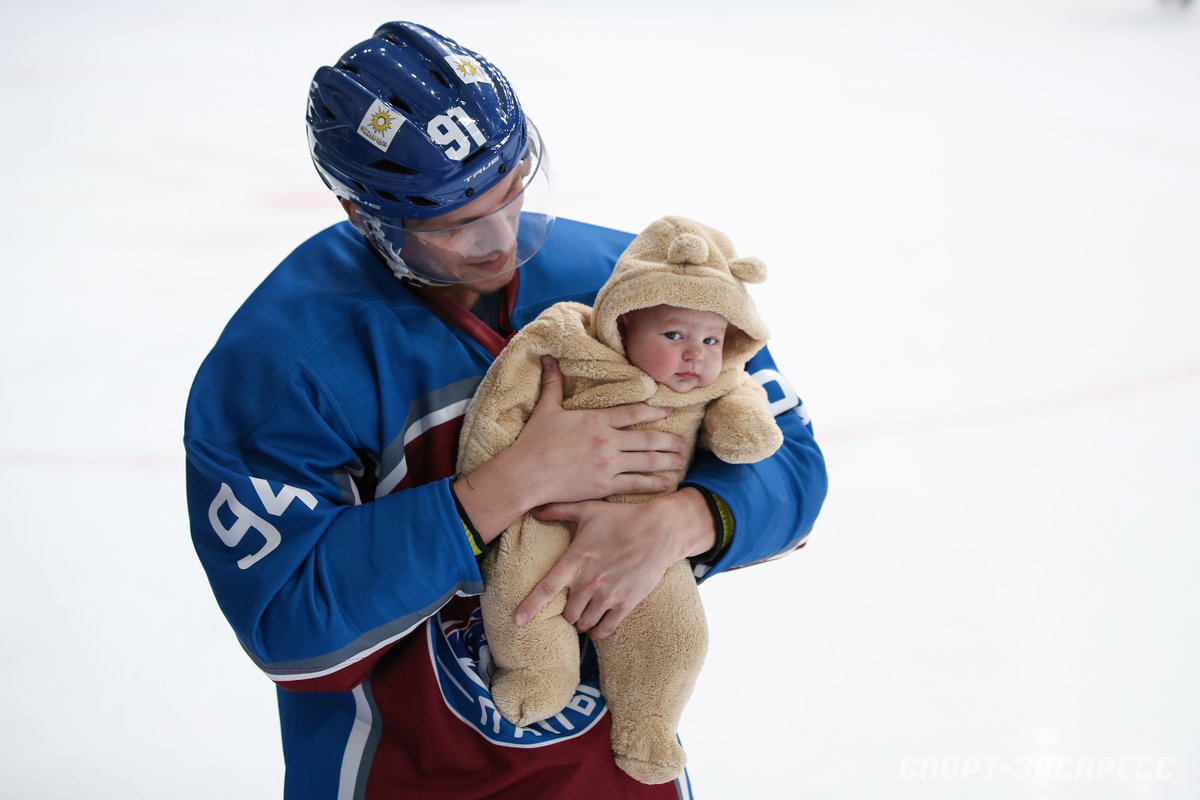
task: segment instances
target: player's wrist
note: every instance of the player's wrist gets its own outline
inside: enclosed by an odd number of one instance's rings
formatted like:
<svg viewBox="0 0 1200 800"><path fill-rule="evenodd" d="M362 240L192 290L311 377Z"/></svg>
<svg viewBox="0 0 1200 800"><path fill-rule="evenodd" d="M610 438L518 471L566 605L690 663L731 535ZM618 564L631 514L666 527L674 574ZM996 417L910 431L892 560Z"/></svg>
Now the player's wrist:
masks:
<svg viewBox="0 0 1200 800"><path fill-rule="evenodd" d="M711 551L716 545L719 534L712 514L703 493L695 487L686 486L673 493L659 499L673 506L674 519L678 522L674 527L679 533L677 547L676 560L697 556Z"/></svg>
<svg viewBox="0 0 1200 800"><path fill-rule="evenodd" d="M542 471L545 459L541 454L519 440L498 453L495 457L478 468L477 472L483 472L488 483L498 495L497 501L513 512L513 519L534 508L555 500L547 494L553 483L545 480Z"/></svg>
<svg viewBox="0 0 1200 800"><path fill-rule="evenodd" d="M470 518L479 537L485 544L489 544L515 520L537 504L529 498L528 488L520 480L521 470L506 468L502 455L482 465L471 472L457 476L451 487L459 504Z"/></svg>
<svg viewBox="0 0 1200 800"><path fill-rule="evenodd" d="M732 540L735 524L731 509L723 499L705 487L693 484L685 484L680 488L690 488L699 492L708 506L709 513L714 525L716 536L711 549L699 554L691 555L690 559L694 566L708 568L714 565L726 552Z"/></svg>

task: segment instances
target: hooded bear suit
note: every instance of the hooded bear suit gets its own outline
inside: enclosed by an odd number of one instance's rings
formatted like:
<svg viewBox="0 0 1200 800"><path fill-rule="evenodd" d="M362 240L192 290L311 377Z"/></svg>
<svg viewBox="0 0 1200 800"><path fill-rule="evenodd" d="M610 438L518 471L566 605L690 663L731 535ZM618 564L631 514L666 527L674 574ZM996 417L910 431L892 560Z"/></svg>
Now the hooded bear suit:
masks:
<svg viewBox="0 0 1200 800"><path fill-rule="evenodd" d="M730 240L718 231L681 217L665 217L648 226L625 250L592 307L570 302L554 304L517 334L488 371L467 412L460 440L458 471L467 474L513 443L539 400L542 355L556 357L563 375L564 409L588 409L635 403L672 407L671 416L646 426L676 434L686 440L689 460L697 440L727 463L748 463L768 457L780 446L783 437L769 412L766 391L745 372L746 362L763 346L769 334L743 284L765 280L765 267L759 259L737 256ZM656 588L623 621L610 637L596 642L601 688L612 717L611 744L618 766L642 783L663 783L677 778L687 760L675 733L707 651L707 628L691 564L685 559L671 566ZM494 668L491 691L497 709L508 720L522 727L556 715L571 700L579 680L580 644L578 632L561 616L566 600L565 590L523 627L512 622L515 609L550 570L569 544L573 531L568 523L537 520L527 513L502 533L480 563L486 589L480 603ZM729 321L720 375L712 384L679 394L628 363L617 319L625 312L662 305L714 312ZM626 495L606 498L617 502L643 502L659 495ZM666 473L676 487L685 473Z"/></svg>

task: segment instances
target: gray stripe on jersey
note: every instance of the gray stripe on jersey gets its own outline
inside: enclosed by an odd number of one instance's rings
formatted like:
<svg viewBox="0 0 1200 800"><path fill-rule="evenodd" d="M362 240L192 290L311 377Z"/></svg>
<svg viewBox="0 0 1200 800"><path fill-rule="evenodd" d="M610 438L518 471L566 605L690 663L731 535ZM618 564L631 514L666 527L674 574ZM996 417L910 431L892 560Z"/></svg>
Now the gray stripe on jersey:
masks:
<svg viewBox="0 0 1200 800"><path fill-rule="evenodd" d="M409 406L406 419L400 434L384 448L379 473L384 476L389 475L404 458L404 448L408 433L416 423L437 411L471 398L484 376L473 376L433 391L415 399Z"/></svg>
<svg viewBox="0 0 1200 800"><path fill-rule="evenodd" d="M484 588L481 581L460 582L440 599L421 610L397 619L365 633L352 642L333 652L310 658L267 663L261 660L243 644L243 648L260 669L274 680L281 681L314 679L335 673L395 641L414 630L432 616L456 595L477 595L482 593Z"/></svg>

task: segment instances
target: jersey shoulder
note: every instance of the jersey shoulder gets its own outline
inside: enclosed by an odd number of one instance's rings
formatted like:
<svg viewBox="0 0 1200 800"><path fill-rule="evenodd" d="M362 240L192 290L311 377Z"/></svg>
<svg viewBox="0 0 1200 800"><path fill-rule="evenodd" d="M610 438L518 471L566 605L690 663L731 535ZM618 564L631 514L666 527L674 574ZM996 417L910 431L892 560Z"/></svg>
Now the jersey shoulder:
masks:
<svg viewBox="0 0 1200 800"><path fill-rule="evenodd" d="M610 275L617 259L635 236L630 233L560 217L555 223L552 233L538 254L521 268L518 296L513 311L514 322L519 326L527 323L548 306L556 302L569 301L591 304L599 288Z"/></svg>
<svg viewBox="0 0 1200 800"><path fill-rule="evenodd" d="M420 303L386 270L347 221L327 228L299 246L265 278L235 313L198 369L189 400L186 428L194 432L198 426L213 434L245 429L271 402L301 364L319 367L329 349L336 346L349 355L355 354L354 340L366 347L378 337L376 329L417 315L404 313L406 308L416 312Z"/></svg>

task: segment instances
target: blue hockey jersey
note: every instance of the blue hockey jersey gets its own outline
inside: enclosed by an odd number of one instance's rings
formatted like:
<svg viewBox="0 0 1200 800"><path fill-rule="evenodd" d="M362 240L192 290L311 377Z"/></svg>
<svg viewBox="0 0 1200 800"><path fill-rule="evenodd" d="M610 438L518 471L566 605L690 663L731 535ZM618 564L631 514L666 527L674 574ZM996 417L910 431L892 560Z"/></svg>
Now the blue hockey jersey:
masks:
<svg viewBox="0 0 1200 800"><path fill-rule="evenodd" d="M232 319L196 375L186 415L187 491L193 541L219 604L249 656L278 685L288 799L405 797L646 798L689 796L686 775L674 784L644 787L614 767L608 748L608 721L594 675L582 682L574 700L558 717L528 728L515 728L496 713L487 693L489 662L475 595L483 591L478 566L449 489L462 417L478 383L507 340L468 312L435 294L397 281L349 223L336 224L304 243L267 277ZM749 565L801 547L825 497L825 469L799 399L764 350L747 367L766 387L787 441L776 455L758 464L735 466L699 456L687 479L725 499L737 524L731 543L711 571ZM572 300L590 304L631 235L560 219L547 243L501 294L501 329L517 330L554 302Z"/></svg>

